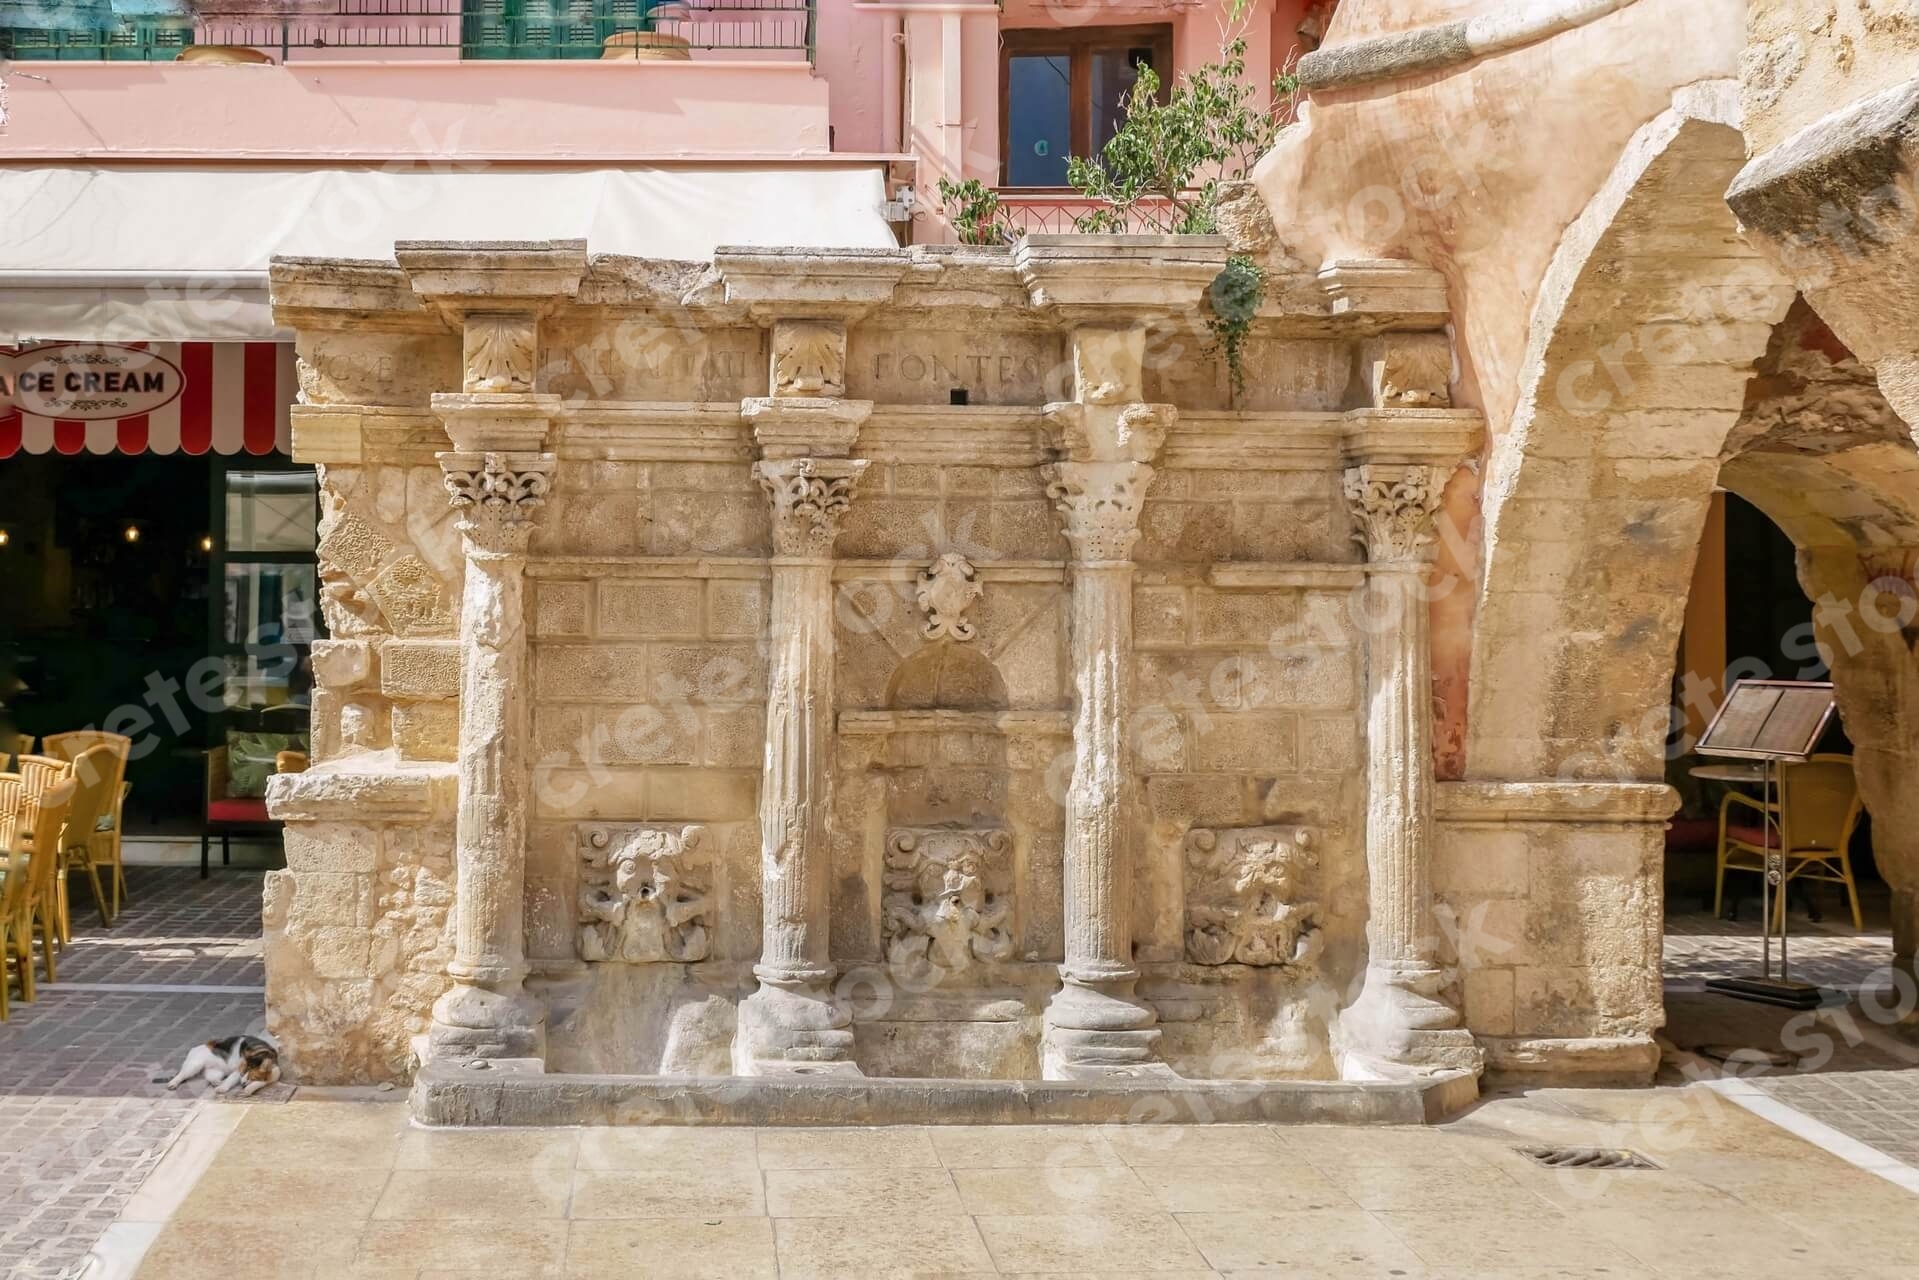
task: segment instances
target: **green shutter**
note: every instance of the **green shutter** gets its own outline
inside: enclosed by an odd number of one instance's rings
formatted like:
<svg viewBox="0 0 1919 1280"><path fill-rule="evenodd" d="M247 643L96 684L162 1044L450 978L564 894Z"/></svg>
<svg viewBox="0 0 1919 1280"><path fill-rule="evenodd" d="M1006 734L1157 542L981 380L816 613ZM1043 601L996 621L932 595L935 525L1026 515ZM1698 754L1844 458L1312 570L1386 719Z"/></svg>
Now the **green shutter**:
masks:
<svg viewBox="0 0 1919 1280"><path fill-rule="evenodd" d="M463 57L474 59L532 59L599 58L604 40L616 31L636 28L648 0L463 0Z"/></svg>

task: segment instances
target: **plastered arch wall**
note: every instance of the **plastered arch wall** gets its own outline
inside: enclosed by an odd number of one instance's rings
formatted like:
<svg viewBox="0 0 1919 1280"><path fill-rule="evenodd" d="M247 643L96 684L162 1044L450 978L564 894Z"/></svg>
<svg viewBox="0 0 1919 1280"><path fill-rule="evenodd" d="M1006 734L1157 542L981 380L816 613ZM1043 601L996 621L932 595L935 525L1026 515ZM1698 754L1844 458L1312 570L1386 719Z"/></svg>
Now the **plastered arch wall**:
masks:
<svg viewBox="0 0 1919 1280"><path fill-rule="evenodd" d="M1745 159L1734 85L1720 81L1681 89L1672 106L1637 132L1609 178L1565 235L1544 280L1520 377L1520 398L1510 428L1492 447L1482 496L1484 552L1471 664L1466 771L1469 779L1657 779L1662 775L1665 693L1699 539L1726 435L1740 416L1752 367L1792 300L1791 285L1740 238L1722 193Z"/></svg>

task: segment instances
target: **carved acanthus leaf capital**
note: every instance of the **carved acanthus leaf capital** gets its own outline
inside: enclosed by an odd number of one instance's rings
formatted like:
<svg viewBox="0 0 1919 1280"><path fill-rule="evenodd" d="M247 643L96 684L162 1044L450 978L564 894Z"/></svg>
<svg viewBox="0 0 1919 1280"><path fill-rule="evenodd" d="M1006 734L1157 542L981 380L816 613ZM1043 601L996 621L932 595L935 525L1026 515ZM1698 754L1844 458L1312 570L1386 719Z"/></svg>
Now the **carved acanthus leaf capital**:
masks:
<svg viewBox="0 0 1919 1280"><path fill-rule="evenodd" d="M444 452L436 456L443 470L443 481L463 534L476 549L501 554L524 553L536 509L544 505L556 459L550 454Z"/></svg>
<svg viewBox="0 0 1919 1280"><path fill-rule="evenodd" d="M1369 562L1426 561L1433 557L1436 532L1434 518L1451 471L1447 468L1421 465L1366 464L1348 469L1344 474L1344 493L1357 528L1352 537L1366 549Z"/></svg>
<svg viewBox="0 0 1919 1280"><path fill-rule="evenodd" d="M1064 518L1064 531L1077 563L1128 562L1139 535L1138 522L1145 494L1153 475L1153 468L1140 462L1066 462L1042 466L1047 495Z"/></svg>
<svg viewBox="0 0 1919 1280"><path fill-rule="evenodd" d="M830 557L841 518L849 508L855 486L869 464L866 460L806 458L761 461L754 466L754 475L773 502L773 539L776 555L794 557Z"/></svg>

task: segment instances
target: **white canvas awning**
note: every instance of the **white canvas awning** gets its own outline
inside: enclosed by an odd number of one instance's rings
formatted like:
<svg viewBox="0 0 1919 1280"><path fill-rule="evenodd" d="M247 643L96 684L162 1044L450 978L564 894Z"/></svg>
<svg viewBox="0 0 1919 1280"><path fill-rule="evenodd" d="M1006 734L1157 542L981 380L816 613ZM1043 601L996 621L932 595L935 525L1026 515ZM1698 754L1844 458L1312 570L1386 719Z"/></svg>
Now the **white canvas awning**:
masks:
<svg viewBox="0 0 1919 1280"><path fill-rule="evenodd" d="M707 259L718 246L892 247L897 241L882 215L883 171L878 165L570 170L407 163L378 168L293 169L284 167L128 166L0 167L0 346L37 338L111 342L256 340L288 336L272 325L265 272L275 254L387 260L396 240L586 240L590 252L688 260Z"/></svg>

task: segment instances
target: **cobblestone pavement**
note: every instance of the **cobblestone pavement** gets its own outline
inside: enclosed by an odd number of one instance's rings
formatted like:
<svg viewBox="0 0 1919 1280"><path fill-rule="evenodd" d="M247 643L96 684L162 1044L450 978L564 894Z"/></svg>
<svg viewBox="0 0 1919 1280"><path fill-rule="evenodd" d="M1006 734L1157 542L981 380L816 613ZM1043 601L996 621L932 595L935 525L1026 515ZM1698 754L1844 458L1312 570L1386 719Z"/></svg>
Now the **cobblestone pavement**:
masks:
<svg viewBox="0 0 1919 1280"><path fill-rule="evenodd" d="M260 961L260 874L232 871L202 883L191 869L129 868L129 900L112 930L102 929L84 887L75 886L73 944L56 958L58 983L42 986L36 1003L15 1002L10 1021L0 1025L0 1275L33 1279L76 1276L89 1249L192 1118L200 1103L165 1091L154 1079L170 1077L189 1045L212 1036L260 1028L264 1015Z"/></svg>
<svg viewBox="0 0 1919 1280"><path fill-rule="evenodd" d="M1910 1280L1917 1196L1836 1159L1700 1087L1654 1090L1541 1090L1490 1099L1456 1122L1430 1129L1299 1126L971 1126L824 1130L712 1128L412 1130L401 1106L305 1101L245 1111L198 1175L175 1178L145 1237L139 1280L205 1280L212 1259L240 1262L249 1279L348 1280L353 1277L768 1277L1065 1275L1460 1280ZM1660 1166L1626 1173L1541 1168L1517 1148L1538 1144L1630 1146Z"/></svg>
<svg viewBox="0 0 1919 1280"><path fill-rule="evenodd" d="M1739 1071L1773 1099L1919 1171L1919 1020L1899 1030L1876 1011L1905 1009L1909 1015L1919 991L1909 984L1902 991L1891 970L1891 938L1886 931L1854 932L1846 921L1829 918L1820 924L1794 918L1790 949L1792 978L1852 994L1851 1002L1813 1014L1755 1006L1700 992L1697 985L1708 978L1760 972L1760 944L1757 921L1727 922L1702 913L1668 919L1665 946L1669 1035L1684 1047L1744 1045L1788 1053L1814 1065L1811 1071L1788 1066L1757 1072L1745 1065Z"/></svg>

